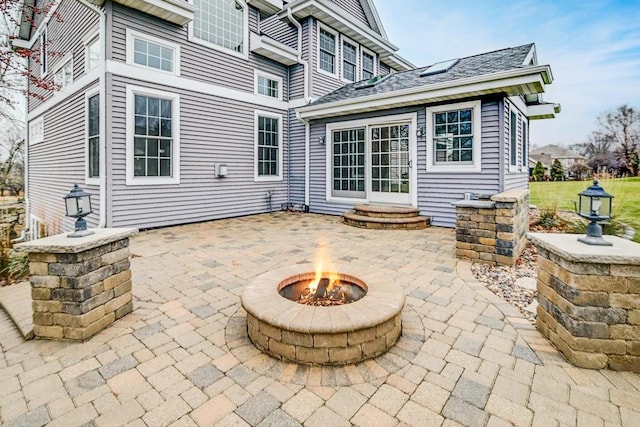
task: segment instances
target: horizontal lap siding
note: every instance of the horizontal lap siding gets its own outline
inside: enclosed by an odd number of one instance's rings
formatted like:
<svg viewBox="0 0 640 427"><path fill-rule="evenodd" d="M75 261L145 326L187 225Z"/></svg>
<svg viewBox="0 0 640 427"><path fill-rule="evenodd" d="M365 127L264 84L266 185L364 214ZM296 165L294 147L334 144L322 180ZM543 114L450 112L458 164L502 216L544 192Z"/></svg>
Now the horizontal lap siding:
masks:
<svg viewBox="0 0 640 427"><path fill-rule="evenodd" d="M355 18L369 27L369 23L366 16L362 6L359 0L332 0L333 4L334 3L349 13L350 16Z"/></svg>
<svg viewBox="0 0 640 427"><path fill-rule="evenodd" d="M280 141L286 141L287 112L272 110L263 107L183 90L176 90L135 80L129 81L114 75L113 82L113 167L113 181L112 208L113 226L120 227L128 226L145 228L171 225L268 212L267 190L275 190L272 207L277 208L287 200L287 179L277 182L254 182L254 113L255 109L283 114L283 136ZM180 185L126 186L125 139L125 84L161 89L180 95L180 138L181 172ZM214 164L228 164L228 178L217 178L214 173ZM286 144L283 144L283 157L287 159Z"/></svg>
<svg viewBox="0 0 640 427"><path fill-rule="evenodd" d="M281 20L275 15L266 19L265 19L260 22L260 32L277 41L297 50L298 46L298 31L296 27Z"/></svg>
<svg viewBox="0 0 640 427"><path fill-rule="evenodd" d="M413 161L418 168L418 206L422 214L430 216L435 226L455 227L455 208L450 204L463 198L463 193L469 191L480 193L494 194L499 192L499 144L500 134L499 101L484 101L482 105L482 144L481 148L482 162L482 172L469 174L436 173L426 172L426 137L417 138L417 158ZM329 203L326 199L326 146L312 143L326 133L326 124L333 121L324 120L312 123L311 129L310 208L312 212L340 215L352 207L354 203ZM417 112L418 126L426 124L426 106L420 106L345 117L339 119L341 121Z"/></svg>
<svg viewBox="0 0 640 427"><path fill-rule="evenodd" d="M303 123L296 118L295 110L290 110L289 114L290 134L290 180L290 201L293 203L304 203L305 199L305 152L306 148L305 133L305 127Z"/></svg>
<svg viewBox="0 0 640 427"><path fill-rule="evenodd" d="M99 19L97 14L93 12L76 0L63 0L57 10L61 20L52 17L47 25L48 51L48 76L52 79L55 72L70 52L73 57L73 72L74 80L84 74L85 50L83 40L90 32L98 28ZM37 96L29 96L29 110L36 108L49 98L54 95L56 91L49 91L34 87L30 84L30 91ZM30 60L30 67L35 77L41 78L41 65ZM40 44L38 40L32 48L39 52Z"/></svg>
<svg viewBox="0 0 640 427"><path fill-rule="evenodd" d="M310 64L312 71L312 89L313 91L312 96L317 98L325 95L347 84L339 78L341 71L341 41L339 33L337 36L337 44L336 61L337 77L335 77L322 73L318 70L319 65L318 50L318 36L319 32L318 27L318 21L314 19L313 23L310 44L311 59Z"/></svg>
<svg viewBox="0 0 640 427"><path fill-rule="evenodd" d="M50 233L72 230L74 221L66 217L63 198L76 183L83 189L92 194L92 205L94 213L85 218L90 227L95 227L99 220L99 186L85 185L85 91L77 93L45 114L45 130L43 142L29 146L28 169L30 213L38 217L48 225Z"/></svg>
<svg viewBox="0 0 640 427"><path fill-rule="evenodd" d="M126 62L126 28L157 37L180 45L180 65L181 77L195 80L252 93L254 92L254 70L259 70L273 74L283 79L283 93L287 93L286 83L287 77L287 67L264 57L249 52L249 60L243 59L219 50L188 41L188 26L181 27L158 19L143 13L114 3L113 10L113 34L112 55L114 60ZM249 29L256 32L258 27L257 16L258 12L250 7L249 14ZM140 76L145 75L141 68Z"/></svg>
<svg viewBox="0 0 640 427"><path fill-rule="evenodd" d="M378 74L381 75L385 75L390 74L391 70L389 66L388 65L383 63L384 62L379 62L379 67Z"/></svg>

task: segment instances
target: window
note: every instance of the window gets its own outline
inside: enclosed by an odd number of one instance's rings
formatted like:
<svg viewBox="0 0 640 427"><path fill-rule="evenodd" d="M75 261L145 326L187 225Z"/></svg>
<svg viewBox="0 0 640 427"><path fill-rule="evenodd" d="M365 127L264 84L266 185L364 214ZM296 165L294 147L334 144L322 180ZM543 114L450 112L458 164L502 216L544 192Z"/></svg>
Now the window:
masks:
<svg viewBox="0 0 640 427"><path fill-rule="evenodd" d="M215 47L219 47L243 54L245 53L246 45L246 21L249 17L245 7L235 0L195 0L194 4L196 8L193 24L193 36Z"/></svg>
<svg viewBox="0 0 640 427"><path fill-rule="evenodd" d="M320 26L319 39L319 69L332 75L336 75L336 53L337 49L336 44L336 34L329 31L321 27Z"/></svg>
<svg viewBox="0 0 640 427"><path fill-rule="evenodd" d="M523 171L527 171L528 165L528 144L527 125L526 121L523 120L522 125L522 166L524 167Z"/></svg>
<svg viewBox="0 0 640 427"><path fill-rule="evenodd" d="M178 184L180 176L179 123L179 96L162 91L155 90L139 87L127 86L127 185Z"/></svg>
<svg viewBox="0 0 640 427"><path fill-rule="evenodd" d="M44 120L42 116L38 118L33 120L29 124L29 144L33 144L41 142L44 140Z"/></svg>
<svg viewBox="0 0 640 427"><path fill-rule="evenodd" d="M427 109L427 169L436 171L459 172L475 172L481 170L480 146L480 110L481 105L479 101L433 107Z"/></svg>
<svg viewBox="0 0 640 427"><path fill-rule="evenodd" d="M179 45L151 36L133 30L127 29L127 63L155 69L174 74L179 75Z"/></svg>
<svg viewBox="0 0 640 427"><path fill-rule="evenodd" d="M362 80L368 80L372 78L376 75L375 66L375 58L374 54L367 52L366 53L363 48L362 55Z"/></svg>
<svg viewBox="0 0 640 427"><path fill-rule="evenodd" d="M63 64L54 75L54 80L55 84L59 87L59 90L61 90L68 86L72 84L73 80L73 60L69 60Z"/></svg>
<svg viewBox="0 0 640 427"><path fill-rule="evenodd" d="M100 155L99 151L100 141L100 133L99 124L100 120L99 113L99 95L95 94L87 98L87 172L87 178L99 178L100 174L99 171Z"/></svg>
<svg viewBox="0 0 640 427"><path fill-rule="evenodd" d="M41 76L45 76L47 73L48 60L47 55L48 44L47 31L46 26L40 36L40 58L41 72Z"/></svg>
<svg viewBox="0 0 640 427"><path fill-rule="evenodd" d="M277 99L282 100L282 91L281 93L282 78L264 73L260 71L255 71L255 79L254 83L255 87L255 93Z"/></svg>
<svg viewBox="0 0 640 427"><path fill-rule="evenodd" d="M342 78L348 81L352 82L356 81L357 71L357 47L349 42L343 39L342 46Z"/></svg>
<svg viewBox="0 0 640 427"><path fill-rule="evenodd" d="M255 178L257 181L264 180L282 180L282 152L280 143L282 131L282 116L275 114L263 112L256 112L256 165Z"/></svg>
<svg viewBox="0 0 640 427"><path fill-rule="evenodd" d="M87 72L97 67L100 61L100 42L99 36L95 36L89 40L85 47L86 51L86 70Z"/></svg>
<svg viewBox="0 0 640 427"><path fill-rule="evenodd" d="M517 165L517 115L513 110L510 113L510 166L514 169Z"/></svg>
<svg viewBox="0 0 640 427"><path fill-rule="evenodd" d="M332 153L331 157L332 165L332 196L338 197L361 198L365 198L365 127L352 129L336 130L331 132Z"/></svg>

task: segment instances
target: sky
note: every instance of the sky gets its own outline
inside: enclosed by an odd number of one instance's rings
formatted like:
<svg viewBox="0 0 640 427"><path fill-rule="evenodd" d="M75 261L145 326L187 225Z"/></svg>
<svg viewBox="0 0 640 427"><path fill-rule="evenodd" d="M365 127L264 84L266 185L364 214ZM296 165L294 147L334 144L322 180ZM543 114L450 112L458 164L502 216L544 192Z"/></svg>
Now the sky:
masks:
<svg viewBox="0 0 640 427"><path fill-rule="evenodd" d="M640 110L640 0L617 0L605 1L571 0L374 0L377 9L390 41L398 47L400 55L419 67L442 61L535 42L539 64L550 64L554 78L543 96L546 102L561 103L562 111L555 119L532 121L530 128L532 145L543 146L549 144L567 145L585 142L592 131L597 129L597 117L604 112L613 110L624 103Z"/></svg>

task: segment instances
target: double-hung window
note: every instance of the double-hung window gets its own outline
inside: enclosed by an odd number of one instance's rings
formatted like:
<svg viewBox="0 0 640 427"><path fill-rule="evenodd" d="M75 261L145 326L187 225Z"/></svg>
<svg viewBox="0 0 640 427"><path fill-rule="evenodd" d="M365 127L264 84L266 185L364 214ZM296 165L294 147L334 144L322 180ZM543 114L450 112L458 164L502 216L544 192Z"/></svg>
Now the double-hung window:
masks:
<svg viewBox="0 0 640 427"><path fill-rule="evenodd" d="M318 65L320 70L333 75L338 74L336 69L337 37L336 33L331 32L320 26L319 37L319 58Z"/></svg>
<svg viewBox="0 0 640 427"><path fill-rule="evenodd" d="M195 11L194 20L191 29L193 37L215 48L221 48L241 54L246 55L248 31L247 32L248 16L248 9L238 1L234 0L194 0Z"/></svg>
<svg viewBox="0 0 640 427"><path fill-rule="evenodd" d="M72 84L73 80L73 60L69 59L55 72L54 77L54 81L57 86L61 90L68 86Z"/></svg>
<svg viewBox="0 0 640 427"><path fill-rule="evenodd" d="M127 185L179 184L180 157L179 144L179 96L161 91L144 88L128 86L127 91Z"/></svg>
<svg viewBox="0 0 640 427"><path fill-rule="evenodd" d="M127 62L131 64L154 69L165 72L179 75L179 46L173 43L135 31L127 29Z"/></svg>
<svg viewBox="0 0 640 427"><path fill-rule="evenodd" d="M281 144L282 126L282 116L278 114L256 111L255 116L255 136L256 140L255 159L255 181L282 180L282 161L283 157Z"/></svg>
<svg viewBox="0 0 640 427"><path fill-rule="evenodd" d="M265 96L277 99L282 100L282 92L281 88L282 84L282 78L258 71L255 71L255 93Z"/></svg>
<svg viewBox="0 0 640 427"><path fill-rule="evenodd" d="M342 40L342 78L347 81L352 82L356 81L357 71L357 53L358 49L357 46L345 40Z"/></svg>
<svg viewBox="0 0 640 427"><path fill-rule="evenodd" d="M514 171L517 166L517 162L518 158L517 153L517 143L518 117L516 112L512 110L510 113L510 169Z"/></svg>
<svg viewBox="0 0 640 427"><path fill-rule="evenodd" d="M87 97L86 105L87 111L87 121L86 123L87 129L86 133L87 137L87 179L99 178L100 174L99 170L100 158L99 148L100 146L100 133L99 124L100 120L99 113L99 106L100 102L98 93Z"/></svg>
<svg viewBox="0 0 640 427"><path fill-rule="evenodd" d="M362 53L362 80L368 80L376 76L375 65L375 55L363 50Z"/></svg>
<svg viewBox="0 0 640 427"><path fill-rule="evenodd" d="M481 130L480 123L480 114L481 105L479 101L468 102L427 108L427 170L454 172L475 172L481 170L480 147Z"/></svg>

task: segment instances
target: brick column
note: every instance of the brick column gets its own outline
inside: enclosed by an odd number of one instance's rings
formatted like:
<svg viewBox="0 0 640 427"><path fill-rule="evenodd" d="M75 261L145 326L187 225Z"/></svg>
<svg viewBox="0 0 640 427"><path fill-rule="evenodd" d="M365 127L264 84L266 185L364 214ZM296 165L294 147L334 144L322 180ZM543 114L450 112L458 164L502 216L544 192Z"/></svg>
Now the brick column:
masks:
<svg viewBox="0 0 640 427"><path fill-rule="evenodd" d="M590 246L577 241L577 235L532 233L528 235L538 248L538 307L537 328L546 337L576 366L594 369L609 368L615 370L640 372L640 245L618 237L606 236L606 240L613 242L613 247Z"/></svg>
<svg viewBox="0 0 640 427"><path fill-rule="evenodd" d="M529 205L529 191L524 189L512 190L492 196L491 200L495 202L496 214L496 260L498 264L509 265L514 265L517 259L525 248L527 240L526 237L529 227L528 219Z"/></svg>
<svg viewBox="0 0 640 427"><path fill-rule="evenodd" d="M129 255L129 237L136 233L136 229L96 229L95 234L80 238L68 238L65 233L16 245L14 249L29 253L30 273L33 307L34 335L38 338L74 340L84 341L133 310L131 287L132 289Z"/></svg>

